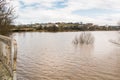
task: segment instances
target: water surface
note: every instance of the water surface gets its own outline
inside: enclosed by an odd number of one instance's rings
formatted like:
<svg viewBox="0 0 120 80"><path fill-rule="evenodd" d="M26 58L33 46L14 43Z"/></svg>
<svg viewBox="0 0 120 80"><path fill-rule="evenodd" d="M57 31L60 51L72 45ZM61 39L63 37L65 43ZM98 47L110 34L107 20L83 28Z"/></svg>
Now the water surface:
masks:
<svg viewBox="0 0 120 80"><path fill-rule="evenodd" d="M35 32L19 33L15 33L13 34L15 39L17 40L18 46L17 75L18 80L120 80L120 47L108 41L114 38L115 40L118 34L116 31L111 31L107 32L103 31L99 31L97 32L92 32L93 36L95 37L95 41L93 45L74 45L72 42L76 35L78 35L82 32L60 32L56 33L40 32Z"/></svg>

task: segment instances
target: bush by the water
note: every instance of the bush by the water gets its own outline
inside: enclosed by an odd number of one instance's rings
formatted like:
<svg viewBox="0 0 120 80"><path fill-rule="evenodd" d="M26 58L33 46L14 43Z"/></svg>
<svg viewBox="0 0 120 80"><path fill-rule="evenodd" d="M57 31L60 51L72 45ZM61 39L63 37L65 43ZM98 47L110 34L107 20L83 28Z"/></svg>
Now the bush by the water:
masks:
<svg viewBox="0 0 120 80"><path fill-rule="evenodd" d="M82 32L80 35L75 37L73 41L74 44L93 44L94 42L94 36L89 32Z"/></svg>
<svg viewBox="0 0 120 80"><path fill-rule="evenodd" d="M120 46L120 31L116 34L118 34L117 37L117 39L113 40L109 40L110 42Z"/></svg>

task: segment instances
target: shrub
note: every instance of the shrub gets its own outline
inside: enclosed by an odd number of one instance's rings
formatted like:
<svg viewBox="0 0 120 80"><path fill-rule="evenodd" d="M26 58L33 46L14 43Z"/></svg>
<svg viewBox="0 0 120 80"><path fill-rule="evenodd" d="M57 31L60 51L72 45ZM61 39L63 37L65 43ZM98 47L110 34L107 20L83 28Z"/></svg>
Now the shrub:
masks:
<svg viewBox="0 0 120 80"><path fill-rule="evenodd" d="M74 44L93 44L94 42L94 36L89 32L82 32L78 37L76 36L73 41Z"/></svg>

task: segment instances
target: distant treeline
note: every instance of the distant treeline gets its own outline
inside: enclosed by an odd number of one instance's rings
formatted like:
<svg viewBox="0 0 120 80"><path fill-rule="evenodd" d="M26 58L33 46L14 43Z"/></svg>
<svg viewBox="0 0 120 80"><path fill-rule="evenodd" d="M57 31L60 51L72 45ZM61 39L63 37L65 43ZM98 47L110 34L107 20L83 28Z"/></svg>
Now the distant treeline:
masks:
<svg viewBox="0 0 120 80"><path fill-rule="evenodd" d="M14 32L29 31L42 31L55 32L62 31L60 32L65 31L93 31L106 30L106 31L109 30L120 30L120 26L109 26L105 25L107 26L102 26L94 25L91 23L85 23L87 24L79 23L52 23L40 24L36 23L36 24L20 25L13 25L12 31Z"/></svg>

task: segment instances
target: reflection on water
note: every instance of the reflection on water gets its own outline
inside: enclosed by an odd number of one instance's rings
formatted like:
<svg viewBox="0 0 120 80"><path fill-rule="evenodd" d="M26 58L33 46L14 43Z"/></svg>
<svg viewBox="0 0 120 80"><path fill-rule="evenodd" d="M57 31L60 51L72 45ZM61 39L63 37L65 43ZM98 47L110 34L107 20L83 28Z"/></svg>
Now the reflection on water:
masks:
<svg viewBox="0 0 120 80"><path fill-rule="evenodd" d="M120 48L116 46L109 42L110 39L114 39L116 34L115 30L114 32L110 31L111 32L92 32L95 38L95 41L93 45L81 45L77 46L72 44L72 40L74 39L75 35L78 35L82 32L69 32L49 33L41 33L37 32L29 33L15 33L13 34L18 43L18 57L17 76L18 80L120 80Z"/></svg>

